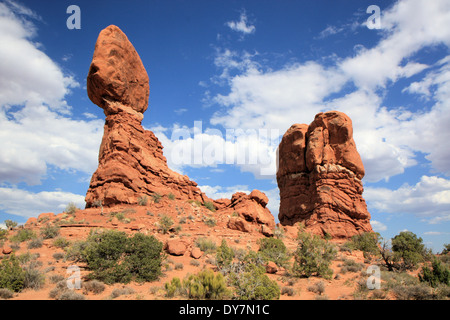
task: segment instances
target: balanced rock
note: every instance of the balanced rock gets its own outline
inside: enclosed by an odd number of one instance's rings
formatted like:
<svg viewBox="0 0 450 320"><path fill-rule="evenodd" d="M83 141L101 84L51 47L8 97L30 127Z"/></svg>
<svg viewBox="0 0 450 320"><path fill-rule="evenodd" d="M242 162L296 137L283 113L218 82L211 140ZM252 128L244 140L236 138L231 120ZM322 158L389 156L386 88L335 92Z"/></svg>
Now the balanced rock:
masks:
<svg viewBox="0 0 450 320"><path fill-rule="evenodd" d="M173 194L177 199L187 199L198 200L202 202L209 200L201 191L195 182L191 181L188 177L175 172L168 168L162 145L152 131L142 129L141 121L148 106L149 88L149 79L145 68L137 52L125 34L117 26L110 26L100 32L96 43L92 61L87 79L87 92L91 101L103 109L106 117L104 128L104 133L99 152L99 165L91 179L89 188L86 195L86 207L91 207L97 205L110 206L118 204L136 204L141 199L154 194L165 195Z"/></svg>
<svg viewBox="0 0 450 320"><path fill-rule="evenodd" d="M353 138L353 130L351 120L346 114L336 111L317 114L314 120L309 126L305 124L293 124L284 135L279 146L279 158L277 176L277 180L280 191L280 201L279 220L282 225L291 225L301 221L309 232L321 235L328 235L334 238L348 238L358 234L373 231L370 222L370 216L365 201L362 196L363 188L361 180L364 176L364 167Z"/></svg>

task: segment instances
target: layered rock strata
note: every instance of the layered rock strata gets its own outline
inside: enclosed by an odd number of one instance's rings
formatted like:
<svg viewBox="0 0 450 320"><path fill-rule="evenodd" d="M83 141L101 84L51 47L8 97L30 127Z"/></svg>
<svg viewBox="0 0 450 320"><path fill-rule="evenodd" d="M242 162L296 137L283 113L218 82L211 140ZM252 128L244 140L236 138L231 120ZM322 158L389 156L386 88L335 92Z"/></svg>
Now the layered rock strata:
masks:
<svg viewBox="0 0 450 320"><path fill-rule="evenodd" d="M321 235L326 235L336 238L347 238L359 234L372 231L370 223L370 216L365 201L362 196L363 190L362 179L365 173L363 164L353 139L353 129L351 120L346 114L336 111L317 114L314 120L309 126L305 124L293 124L284 135L280 143L278 151L279 155L277 176L277 180L280 191L280 201L279 220L282 225L293 225L298 222L302 222L308 231Z"/></svg>
<svg viewBox="0 0 450 320"><path fill-rule="evenodd" d="M87 79L87 92L91 101L103 109L106 117L104 128L104 133L99 152L99 165L91 179L89 188L86 195L86 207L90 207L100 204L107 206L119 204L135 204L154 194L163 195L173 194L175 198L198 200L203 202L209 199L197 188L197 184L184 175L178 174L170 169L163 154L163 147L153 132L143 129L142 125L143 115L148 106L149 88L149 79L145 68L137 52L125 34L117 26L110 26L101 31L97 40Z"/></svg>

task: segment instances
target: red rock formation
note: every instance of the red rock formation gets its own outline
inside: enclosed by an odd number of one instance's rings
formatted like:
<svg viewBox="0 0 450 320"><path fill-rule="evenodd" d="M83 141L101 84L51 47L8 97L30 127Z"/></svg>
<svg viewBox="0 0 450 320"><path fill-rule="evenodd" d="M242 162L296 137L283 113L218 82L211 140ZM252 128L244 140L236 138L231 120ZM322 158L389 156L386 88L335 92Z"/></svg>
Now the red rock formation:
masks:
<svg viewBox="0 0 450 320"><path fill-rule="evenodd" d="M251 232L252 226L260 231L267 236L273 235L272 231L275 227L275 223L274 218L270 211L266 206L268 202L267 196L262 192L258 190L254 190L248 195L243 192L236 192L232 197L230 202L225 206L219 209L218 214L230 214L230 219L228 222L228 228L245 232Z"/></svg>
<svg viewBox="0 0 450 320"><path fill-rule="evenodd" d="M187 176L176 173L168 168L166 159L163 154L163 147L153 132L143 129L141 122L148 106L149 82L147 73L135 49L124 33L117 26L110 26L100 32L96 43L92 61L87 79L87 88L89 99L103 109L106 117L103 137L100 148L98 168L92 177L86 196L86 207L91 207L101 202L103 206L109 206L117 204L136 204L139 198L154 194L167 195L171 192L177 199L189 199L203 201L209 200L194 183Z"/></svg>
<svg viewBox="0 0 450 320"><path fill-rule="evenodd" d="M365 201L362 196L363 188L361 180L364 175L364 168L353 138L353 132L351 119L343 113L336 111L317 114L313 122L308 126L304 124L294 124L284 135L279 146L279 159L277 175L277 180L280 191L280 201L279 220L282 225L292 225L298 222L304 222L307 231L322 235L328 234L334 238L347 238L360 233L373 231L370 224L370 216Z"/></svg>

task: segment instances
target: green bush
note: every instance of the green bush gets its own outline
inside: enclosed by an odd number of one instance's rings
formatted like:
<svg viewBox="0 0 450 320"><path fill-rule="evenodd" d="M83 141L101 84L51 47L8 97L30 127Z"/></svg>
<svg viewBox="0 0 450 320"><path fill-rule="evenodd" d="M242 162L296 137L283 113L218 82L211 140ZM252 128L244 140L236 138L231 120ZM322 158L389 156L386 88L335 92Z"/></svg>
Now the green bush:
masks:
<svg viewBox="0 0 450 320"><path fill-rule="evenodd" d="M163 215L158 222L158 230L164 234L168 233L174 223L171 217L167 215Z"/></svg>
<svg viewBox="0 0 450 320"><path fill-rule="evenodd" d="M262 238L259 242L259 247L260 245L259 251L268 259L266 260L272 261L279 266L285 267L290 257L289 256L288 251L285 245L281 239L271 238Z"/></svg>
<svg viewBox="0 0 450 320"><path fill-rule="evenodd" d="M18 292L22 290L24 286L25 278L25 272L20 265L18 258L13 254L7 258L2 259L0 266L0 288L5 288L10 290L14 292Z"/></svg>
<svg viewBox="0 0 450 320"><path fill-rule="evenodd" d="M222 239L221 245L217 248L216 257L216 263L219 269L221 269L225 267L230 265L234 257L234 253L232 249L228 247L227 243L225 239Z"/></svg>
<svg viewBox="0 0 450 320"><path fill-rule="evenodd" d="M59 235L60 227L53 225L47 224L47 225L41 228L40 231L40 235L45 239L51 239L56 237Z"/></svg>
<svg viewBox="0 0 450 320"><path fill-rule="evenodd" d="M422 238L416 236L413 232L408 231L404 231L392 238L392 251L396 259L401 259L403 262L403 267L406 269L414 269L419 262L423 262L427 254Z"/></svg>
<svg viewBox="0 0 450 320"><path fill-rule="evenodd" d="M155 203L159 203L159 202L162 197L160 194L156 193L155 193L151 195L154 202Z"/></svg>
<svg viewBox="0 0 450 320"><path fill-rule="evenodd" d="M178 277L174 277L170 282L166 282L165 284L166 296L170 298L171 298L180 293L182 289L182 286L181 281Z"/></svg>
<svg viewBox="0 0 450 320"><path fill-rule="evenodd" d="M19 229L16 234L11 237L10 240L14 242L22 242L30 240L36 238L36 234L32 230L28 229Z"/></svg>
<svg viewBox="0 0 450 320"><path fill-rule="evenodd" d="M73 214L77 211L79 210L76 205L75 203L71 202L66 206L66 207L64 212L68 214Z"/></svg>
<svg viewBox="0 0 450 320"><path fill-rule="evenodd" d="M6 226L8 230L13 230L16 226L17 228L18 223L9 219L4 221L5 225Z"/></svg>
<svg viewBox="0 0 450 320"><path fill-rule="evenodd" d="M209 210L213 212L217 211L216 210L214 205L213 202L209 201L205 201L203 205Z"/></svg>
<svg viewBox="0 0 450 320"><path fill-rule="evenodd" d="M108 284L118 282L127 283L134 278L137 281L152 281L157 279L161 274L162 248L162 243L152 236L148 236L138 233L129 239L124 232L110 230L100 233L93 233L88 237L86 246L81 254L88 266L93 272L91 277L104 282Z"/></svg>
<svg viewBox="0 0 450 320"><path fill-rule="evenodd" d="M432 263L431 269L426 266L423 267L420 274L418 275L420 282L427 282L431 286L435 288L440 284L450 285L450 269L440 261L438 259L434 259Z"/></svg>
<svg viewBox="0 0 450 320"><path fill-rule="evenodd" d="M355 250L359 250L363 252L365 256L370 256L370 255L374 256L379 255L379 249L378 244L380 240L380 234L373 232L367 232L362 234L353 236L347 245L347 247Z"/></svg>
<svg viewBox="0 0 450 320"><path fill-rule="evenodd" d="M322 239L316 235L311 235L301 230L300 229L298 236L298 247L294 254L294 259L293 272L295 276L302 277L309 277L313 275L321 276L328 279L332 277L332 271L329 267L337 252L334 246L327 241Z"/></svg>
<svg viewBox="0 0 450 320"><path fill-rule="evenodd" d="M227 297L229 293L226 284L224 276L220 273L216 274L210 269L206 269L201 271L196 275L191 275L183 280L183 287L185 288L187 295L190 299L205 299L212 300L223 299Z"/></svg>
<svg viewBox="0 0 450 320"><path fill-rule="evenodd" d="M276 281L271 280L265 273L265 267L259 266L250 263L246 263L243 272L236 273L234 272L230 274L230 281L234 288L234 298L240 300L270 300L279 299L280 295L280 289Z"/></svg>
<svg viewBox="0 0 450 320"><path fill-rule="evenodd" d="M207 254L216 252L217 248L217 247L216 243L212 240L204 237L200 237L196 239L195 244L199 249Z"/></svg>

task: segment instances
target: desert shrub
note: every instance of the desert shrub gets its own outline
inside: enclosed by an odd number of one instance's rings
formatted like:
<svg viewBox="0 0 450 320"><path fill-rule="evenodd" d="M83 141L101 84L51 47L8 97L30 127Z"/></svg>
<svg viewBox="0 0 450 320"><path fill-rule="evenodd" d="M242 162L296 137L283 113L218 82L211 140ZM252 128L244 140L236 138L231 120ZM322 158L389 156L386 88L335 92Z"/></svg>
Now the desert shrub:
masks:
<svg viewBox="0 0 450 320"><path fill-rule="evenodd" d="M138 197L137 202L138 200L138 205L142 206L146 206L148 202L148 198L145 194L144 196Z"/></svg>
<svg viewBox="0 0 450 320"><path fill-rule="evenodd" d="M280 239L284 238L285 237L284 230L282 227L276 226L274 232L274 237Z"/></svg>
<svg viewBox="0 0 450 320"><path fill-rule="evenodd" d="M36 238L36 235L34 231L29 229L19 229L16 234L11 237L10 240L14 242L22 242L30 240Z"/></svg>
<svg viewBox="0 0 450 320"><path fill-rule="evenodd" d="M413 232L408 231L404 231L392 238L392 251L396 259L402 261L402 267L406 269L414 269L419 262L423 262L427 254L422 238L416 236Z"/></svg>
<svg viewBox="0 0 450 320"><path fill-rule="evenodd" d="M414 285L399 285L395 286L392 290L397 299L402 300L432 300L434 297L433 293L431 289L428 285L424 284L418 284Z"/></svg>
<svg viewBox="0 0 450 320"><path fill-rule="evenodd" d="M5 288L15 292L18 292L22 290L24 286L25 276L25 272L20 265L19 261L16 256L13 254L7 258L1 259L0 270L0 288Z"/></svg>
<svg viewBox="0 0 450 320"><path fill-rule="evenodd" d="M24 280L23 284L24 288L30 288L35 290L39 290L44 284L45 280L45 276L38 268L37 270L36 266L32 263L31 263L23 268L24 272Z"/></svg>
<svg viewBox="0 0 450 320"><path fill-rule="evenodd" d="M281 295L293 296L295 293L294 289L291 287L287 287L285 286L281 288Z"/></svg>
<svg viewBox="0 0 450 320"><path fill-rule="evenodd" d="M203 221L207 226L212 227L216 226L217 222L215 218L213 217L208 217L203 220Z"/></svg>
<svg viewBox="0 0 450 320"><path fill-rule="evenodd" d="M285 267L290 257L289 256L287 249L285 245L281 239L271 238L262 238L259 242L259 246L260 246L259 250L269 261L273 261L275 263L279 266Z"/></svg>
<svg viewBox="0 0 450 320"><path fill-rule="evenodd" d="M64 280L64 276L57 274L52 274L48 276L48 278L52 284L54 284L59 282L63 280Z"/></svg>
<svg viewBox="0 0 450 320"><path fill-rule="evenodd" d="M375 256L379 254L379 249L378 245L380 238L380 234L373 232L367 232L362 234L353 236L350 241L346 244L346 248L347 247L354 250L359 250L363 252L365 257L368 256Z"/></svg>
<svg viewBox="0 0 450 320"><path fill-rule="evenodd" d="M161 274L161 265L163 258L162 249L164 245L153 236L148 236L137 232L133 237L129 238L126 253L127 255L125 259L129 272L134 275L136 281L155 281Z"/></svg>
<svg viewBox="0 0 450 320"><path fill-rule="evenodd" d="M166 297L172 298L173 297L176 295L180 294L182 290L182 285L181 281L178 277L174 277L170 282L166 282L165 285Z"/></svg>
<svg viewBox="0 0 450 320"><path fill-rule="evenodd" d="M8 234L8 230L4 229L3 230L0 226L0 241L6 239Z"/></svg>
<svg viewBox="0 0 450 320"><path fill-rule="evenodd" d="M183 286L189 299L201 299L214 300L223 299L227 297L229 293L226 284L224 276L220 273L215 274L211 269L206 269L201 271L195 275L190 275L183 280Z"/></svg>
<svg viewBox="0 0 450 320"><path fill-rule="evenodd" d="M341 272L345 274L347 272L357 272L362 270L363 266L362 264L356 262L356 261L350 259L346 259L343 261L343 265L341 267Z"/></svg>
<svg viewBox="0 0 450 320"><path fill-rule="evenodd" d="M162 243L152 236L148 236L138 233L129 239L124 232L109 230L101 233L93 233L89 235L87 242L86 248L82 251L82 255L88 266L93 272L91 277L109 284L117 282L127 283L133 278L137 281L152 281L157 279L161 274L162 248Z"/></svg>
<svg viewBox="0 0 450 320"><path fill-rule="evenodd" d="M76 292L72 290L68 290L64 292L58 297L58 300L86 300L86 298L83 294Z"/></svg>
<svg viewBox="0 0 450 320"><path fill-rule="evenodd" d="M171 217L167 215L163 215L158 222L158 230L164 234L168 233L174 223Z"/></svg>
<svg viewBox="0 0 450 320"><path fill-rule="evenodd" d="M59 235L60 227L53 225L47 224L47 225L41 228L40 231L40 235L45 239L52 239L58 236Z"/></svg>
<svg viewBox="0 0 450 320"><path fill-rule="evenodd" d="M209 210L213 212L217 211L216 210L214 205L213 202L209 201L205 201L203 205Z"/></svg>
<svg viewBox="0 0 450 320"><path fill-rule="evenodd" d="M43 244L43 239L41 238L33 238L35 239L31 239L27 244L27 248L30 249L41 248Z"/></svg>
<svg viewBox="0 0 450 320"><path fill-rule="evenodd" d="M170 200L174 200L175 199L175 195L173 193L169 193L168 196L168 197Z"/></svg>
<svg viewBox="0 0 450 320"><path fill-rule="evenodd" d="M444 248L442 252L441 251L441 255L448 255L446 254L450 253L450 244L444 244Z"/></svg>
<svg viewBox="0 0 450 320"><path fill-rule="evenodd" d="M8 220L4 220L5 225L9 231L10 230L11 230L15 228L16 226L17 228L18 223L14 221L7 219Z"/></svg>
<svg viewBox="0 0 450 320"><path fill-rule="evenodd" d="M159 203L160 200L162 196L160 195L161 194L155 193L151 195L154 202L155 203Z"/></svg>
<svg viewBox="0 0 450 320"><path fill-rule="evenodd" d="M300 229L298 236L298 247L294 254L293 274L298 277L309 277L313 275L321 276L325 278L330 278L332 275L332 271L329 267L336 254L336 250L334 246L327 241L322 239L316 235L311 235L301 230Z"/></svg>
<svg viewBox="0 0 450 320"><path fill-rule="evenodd" d="M450 285L450 269L440 261L437 258L432 261L431 269L426 266L422 267L421 273L418 275L420 282L427 282L431 286L435 288L438 287L439 284Z"/></svg>
<svg viewBox="0 0 450 320"><path fill-rule="evenodd" d="M52 255L55 260L61 260L65 258L65 254L61 252L57 252Z"/></svg>
<svg viewBox="0 0 450 320"><path fill-rule="evenodd" d="M200 237L196 239L195 244L200 250L207 254L216 252L217 248L217 246L215 242L210 239L204 237Z"/></svg>
<svg viewBox="0 0 450 320"><path fill-rule="evenodd" d="M314 293L321 295L325 292L325 285L323 281L319 281L321 282L317 282L307 287L307 290Z"/></svg>
<svg viewBox="0 0 450 320"><path fill-rule="evenodd" d="M216 263L219 269L223 269L222 268L230 265L234 257L234 252L230 247L229 248L225 239L222 239L221 245L217 248L216 257Z"/></svg>
<svg viewBox="0 0 450 320"><path fill-rule="evenodd" d="M184 266L182 263L176 263L174 268L176 269L174 270L183 270Z"/></svg>
<svg viewBox="0 0 450 320"><path fill-rule="evenodd" d="M11 290L7 288L0 288L0 299L10 299L14 296L14 292Z"/></svg>
<svg viewBox="0 0 450 320"><path fill-rule="evenodd" d="M190 265L197 267L200 265L200 262L194 259L193 259L191 260L190 261Z"/></svg>
<svg viewBox="0 0 450 320"><path fill-rule="evenodd" d="M272 281L265 273L265 268L261 266L257 266L250 263L245 264L243 272L232 272L229 277L231 283L234 288L234 298L240 300L270 300L279 299L280 295L280 289L276 281Z"/></svg>
<svg viewBox="0 0 450 320"><path fill-rule="evenodd" d="M122 295L128 295L136 293L134 292L136 291L132 288L127 286L125 286L121 288L115 288L112 292L110 296L112 300Z"/></svg>
<svg viewBox="0 0 450 320"><path fill-rule="evenodd" d="M61 248L65 248L69 246L71 242L63 237L58 237L53 241L53 245L56 247Z"/></svg>
<svg viewBox="0 0 450 320"><path fill-rule="evenodd" d="M69 214L73 214L77 211L79 210L74 202L69 202L71 203L68 203L64 211L65 213Z"/></svg>
<svg viewBox="0 0 450 320"><path fill-rule="evenodd" d="M85 241L74 241L70 246L65 248L66 255L66 259L70 261L79 262L86 262L85 257L83 253L86 248L89 242Z"/></svg>
<svg viewBox="0 0 450 320"><path fill-rule="evenodd" d="M97 280L89 280L91 281L86 281L82 283L82 287L84 294L91 292L95 294L99 294L103 292L105 289L105 284Z"/></svg>

